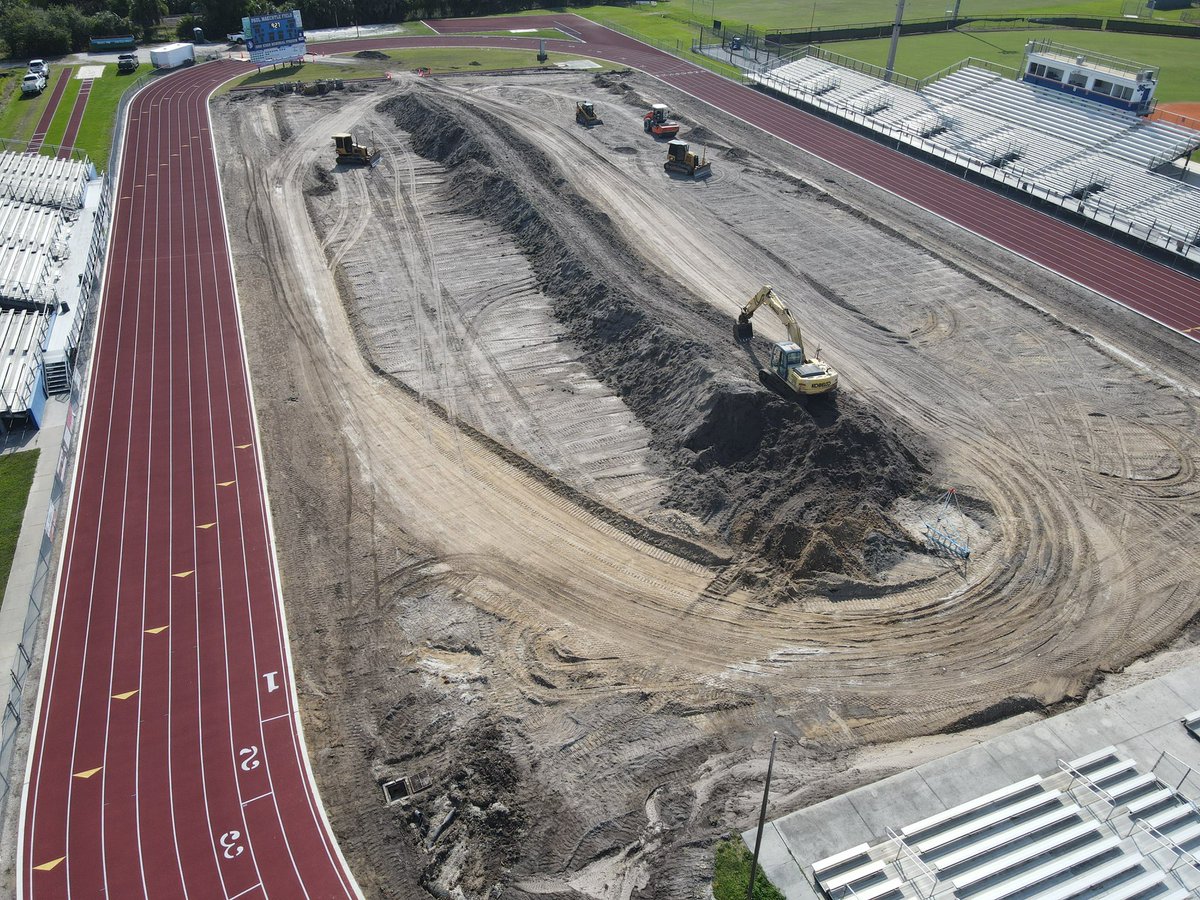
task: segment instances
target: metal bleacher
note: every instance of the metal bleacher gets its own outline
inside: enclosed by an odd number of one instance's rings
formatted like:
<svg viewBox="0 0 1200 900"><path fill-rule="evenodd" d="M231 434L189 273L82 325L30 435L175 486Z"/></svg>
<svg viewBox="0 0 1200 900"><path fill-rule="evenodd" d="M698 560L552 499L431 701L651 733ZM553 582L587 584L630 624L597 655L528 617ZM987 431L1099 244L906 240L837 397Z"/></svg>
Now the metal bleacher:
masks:
<svg viewBox="0 0 1200 900"><path fill-rule="evenodd" d="M37 295L36 288L51 281L50 267L53 260L61 258L65 252L64 236L68 226L61 213L57 208L13 200L0 199L0 300L26 300Z"/></svg>
<svg viewBox="0 0 1200 900"><path fill-rule="evenodd" d="M34 385L42 348L54 314L44 309L0 309L0 410L7 411L19 410L27 406Z"/></svg>
<svg viewBox="0 0 1200 900"><path fill-rule="evenodd" d="M1200 807L1162 774L1140 772L1137 765L1111 747L1070 762L1060 762L1055 772L1028 778L893 831L875 843L864 843L813 864L810 874L815 889L830 900L900 900L906 898L985 900L1180 900L1200 894Z"/></svg>
<svg viewBox="0 0 1200 900"><path fill-rule="evenodd" d="M874 71L861 71L832 61L832 55L810 47L797 57L747 77L750 81L928 153L1192 259L1200 260L1200 189L1182 180L1171 163L1200 148L1200 132L1169 122L1153 120L1010 78L984 68L968 64L925 83L901 78L887 83Z"/></svg>
<svg viewBox="0 0 1200 900"><path fill-rule="evenodd" d="M89 174L89 162L72 159L64 159L38 154L28 154L6 151L0 153L0 197L71 211L79 210L83 205Z"/></svg>
<svg viewBox="0 0 1200 900"><path fill-rule="evenodd" d="M46 155L4 152L0 154L0 418L10 419L29 415L42 359L59 306L56 288L59 272L58 263L67 257L71 224L84 203L91 167L87 160L61 159Z"/></svg>

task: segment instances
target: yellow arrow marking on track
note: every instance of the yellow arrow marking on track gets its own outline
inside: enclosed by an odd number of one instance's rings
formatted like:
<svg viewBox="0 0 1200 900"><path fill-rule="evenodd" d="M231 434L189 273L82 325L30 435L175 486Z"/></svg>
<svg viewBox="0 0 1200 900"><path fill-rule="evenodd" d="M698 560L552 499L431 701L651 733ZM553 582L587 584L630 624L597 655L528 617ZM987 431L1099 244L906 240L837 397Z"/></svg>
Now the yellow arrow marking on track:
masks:
<svg viewBox="0 0 1200 900"><path fill-rule="evenodd" d="M87 779L100 771L104 767L95 768L74 773L73 777L83 779Z"/></svg>
<svg viewBox="0 0 1200 900"><path fill-rule="evenodd" d="M173 573L172 577L179 578L185 578L193 574L195 570L189 570L177 573Z"/></svg>
<svg viewBox="0 0 1200 900"><path fill-rule="evenodd" d="M36 866L33 868L37 871L51 871L66 859L64 856L58 858Z"/></svg>
<svg viewBox="0 0 1200 900"><path fill-rule="evenodd" d="M226 487L235 484L235 480L229 480L231 481L219 482L218 486L222 487Z"/></svg>
<svg viewBox="0 0 1200 900"><path fill-rule="evenodd" d="M247 449L253 445L249 443L241 444L235 446L236 449Z"/></svg>
<svg viewBox="0 0 1200 900"><path fill-rule="evenodd" d="M113 699L126 700L138 693L138 690L134 690L112 695Z"/></svg>
<svg viewBox="0 0 1200 900"><path fill-rule="evenodd" d="M206 530L211 528L215 526L216 522L209 522L211 523L202 524L197 526L197 530Z"/></svg>
<svg viewBox="0 0 1200 900"><path fill-rule="evenodd" d="M158 634L170 627L165 625L147 629L146 628L145 633L152 634Z"/></svg>

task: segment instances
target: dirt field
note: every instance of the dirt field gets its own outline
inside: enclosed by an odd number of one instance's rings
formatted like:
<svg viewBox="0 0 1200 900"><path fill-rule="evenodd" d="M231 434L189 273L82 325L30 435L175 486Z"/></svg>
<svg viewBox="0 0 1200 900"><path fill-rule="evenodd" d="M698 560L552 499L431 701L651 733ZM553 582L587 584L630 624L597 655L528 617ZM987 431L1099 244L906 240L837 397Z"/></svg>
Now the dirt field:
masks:
<svg viewBox="0 0 1200 900"><path fill-rule="evenodd" d="M1098 677L1178 638L1200 604L1200 591L1181 559L1200 513L1196 347L753 130L635 77L407 80L372 91L318 98L252 96L214 102L218 150L264 443L305 726L323 797L347 855L369 897L706 897L712 839L752 820L771 731L781 732L772 814L780 814L962 745L968 727L1004 728L1085 693ZM750 349L732 340L736 311L762 283L774 284L843 379L837 400L797 406L760 387L756 372L783 330L762 311ZM687 114L683 136L707 147L715 176L699 185L663 174L665 149L640 131L643 104L661 98ZM946 486L957 488L973 553L965 568L927 551L920 536ZM382 165L370 171L333 168L330 135L346 129L384 148ZM405 775L429 787L387 807L379 783ZM605 125L585 132L571 118L578 95L597 100Z"/></svg>

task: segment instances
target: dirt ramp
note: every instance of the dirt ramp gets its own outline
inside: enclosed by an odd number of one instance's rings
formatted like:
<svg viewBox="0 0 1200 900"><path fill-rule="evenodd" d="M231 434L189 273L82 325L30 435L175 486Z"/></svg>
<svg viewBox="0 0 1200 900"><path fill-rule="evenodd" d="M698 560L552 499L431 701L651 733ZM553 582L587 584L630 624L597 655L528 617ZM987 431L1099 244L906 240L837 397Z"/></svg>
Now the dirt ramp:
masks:
<svg viewBox="0 0 1200 900"><path fill-rule="evenodd" d="M568 188L554 161L503 122L451 97L421 91L392 98L380 106L410 137L417 153L450 169L449 195L460 209L495 223L511 234L532 264L542 290L554 300L554 314L584 351L585 361L598 378L619 394L651 432L672 479L671 504L714 527L737 548L766 556L777 571L796 577L826 572L867 579L909 541L886 513L894 499L923 491L930 453L914 435L906 433L847 394L803 404L781 398L758 384L756 359L765 359L768 349L761 340L750 355L732 340L732 323L659 272L588 198Z"/></svg>

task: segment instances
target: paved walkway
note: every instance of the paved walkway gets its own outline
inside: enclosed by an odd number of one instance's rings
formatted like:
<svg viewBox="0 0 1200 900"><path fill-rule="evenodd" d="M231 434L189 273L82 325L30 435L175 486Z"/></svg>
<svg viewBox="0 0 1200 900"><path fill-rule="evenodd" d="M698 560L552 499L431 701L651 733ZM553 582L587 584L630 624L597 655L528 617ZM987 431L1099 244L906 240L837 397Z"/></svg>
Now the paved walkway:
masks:
<svg viewBox="0 0 1200 900"><path fill-rule="evenodd" d="M1194 769L1200 769L1200 743L1188 735L1179 720L1200 707L1200 666L1191 666L1122 692L1009 733L768 823L764 833L760 859L764 872L789 900L813 900L820 896L809 883L812 863L861 843L871 843L885 837L885 827L898 829L1030 776L1054 773L1058 760L1072 760L1111 745L1138 763L1139 771L1152 772L1164 750ZM742 835L752 849L755 836L753 828ZM1183 770L1176 763L1170 769L1177 781Z"/></svg>

